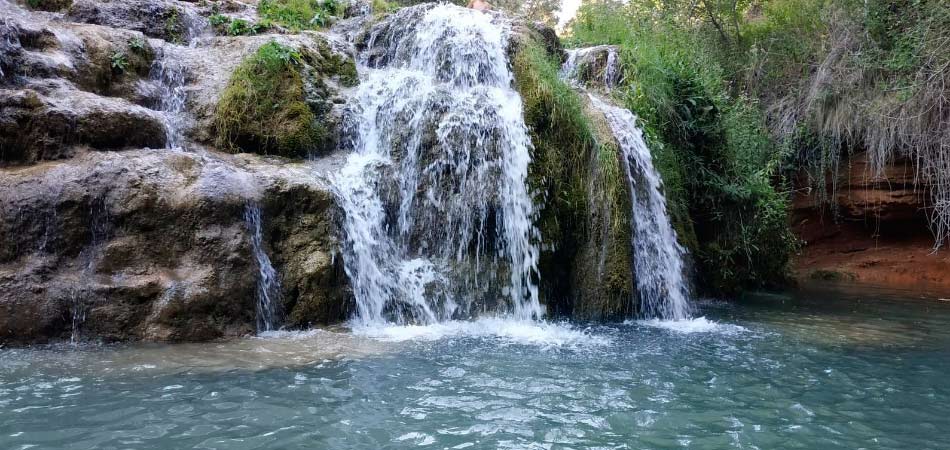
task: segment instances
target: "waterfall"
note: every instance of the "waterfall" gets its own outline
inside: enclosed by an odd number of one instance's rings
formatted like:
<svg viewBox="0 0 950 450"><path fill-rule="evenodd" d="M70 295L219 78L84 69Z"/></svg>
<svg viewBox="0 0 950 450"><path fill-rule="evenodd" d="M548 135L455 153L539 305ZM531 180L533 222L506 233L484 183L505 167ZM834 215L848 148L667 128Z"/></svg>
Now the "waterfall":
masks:
<svg viewBox="0 0 950 450"><path fill-rule="evenodd" d="M281 300L281 290L278 275L271 262L264 248L262 237L262 217L260 208L256 204L248 203L245 208L244 217L246 226L251 235L251 243L252 251L257 263L259 271L257 285L256 321L258 332L278 330L283 314Z"/></svg>
<svg viewBox="0 0 950 450"><path fill-rule="evenodd" d="M631 230L634 276L640 301L638 314L643 318L670 320L683 320L690 318L689 289L685 277L684 250L679 244L668 214L660 175L654 167L650 151L636 122L637 118L631 111L611 105L594 94L588 92L592 105L603 114L621 150L621 159L631 198ZM618 66L617 49L611 45L569 50L561 75L579 89L584 90L584 85L592 85L608 92L618 84L621 74Z"/></svg>
<svg viewBox="0 0 950 450"><path fill-rule="evenodd" d="M352 283L357 305L355 321L363 325L385 322L427 324L453 319L474 317L483 312L527 320L543 316L536 285L539 233L532 223L536 212L526 184L531 144L523 119L521 97L512 89L513 79L506 56L509 27L501 17L445 4L403 8L369 30L359 65L361 81L348 115L352 152L344 166L333 178L333 188L345 213L345 270Z"/></svg>
<svg viewBox="0 0 950 450"><path fill-rule="evenodd" d="M628 181L632 208L631 220L635 276L640 302L640 315L645 318L656 318L666 320L684 320L690 317L688 286L684 277L685 269L683 259L684 250L679 244L669 218L660 175L654 167L651 154L643 137L643 132L636 124L636 117L628 110L610 105L589 93L593 106L603 113L609 126L620 146L624 171Z"/></svg>
<svg viewBox="0 0 950 450"><path fill-rule="evenodd" d="M152 65L150 77L158 83L158 102L157 109L165 113L164 117L166 133L166 148L181 148L183 144L182 128L184 127L187 95L186 87L186 72L183 64L173 56L173 50L181 47L166 44L160 57L156 58Z"/></svg>
<svg viewBox="0 0 950 450"><path fill-rule="evenodd" d="M81 329L86 320L89 297L83 289L84 286L88 286L95 276L103 245L111 231L111 222L105 197L96 197L89 206L89 243L80 253L80 258L83 262L80 277L72 281L66 293L68 305L71 317L70 328L71 326L70 342L75 345L81 341Z"/></svg>
<svg viewBox="0 0 950 450"><path fill-rule="evenodd" d="M608 92L620 83L622 75L619 64L617 47L606 45L592 47L580 48L566 50L567 58L561 69L561 77L569 81L576 86L581 86L585 84L597 84Z"/></svg>

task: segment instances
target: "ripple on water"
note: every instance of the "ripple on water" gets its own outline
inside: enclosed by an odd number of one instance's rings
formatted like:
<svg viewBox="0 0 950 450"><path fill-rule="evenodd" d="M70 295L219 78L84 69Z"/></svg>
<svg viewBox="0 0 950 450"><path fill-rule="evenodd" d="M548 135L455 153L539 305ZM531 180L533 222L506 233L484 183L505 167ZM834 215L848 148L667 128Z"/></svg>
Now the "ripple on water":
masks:
<svg viewBox="0 0 950 450"><path fill-rule="evenodd" d="M410 339L389 340L407 330L374 330L375 335L331 332L281 333L232 342L168 347L149 345L91 349L3 350L0 360L0 448L256 448L260 449L475 448L684 448L950 448L950 388L944 376L950 369L950 311L902 305L897 315L785 310L772 306L755 312L742 305L707 312L713 332L682 332L641 323L588 328L557 324L513 324L486 322L410 331ZM868 345L888 332L913 325L927 340L908 340L902 346ZM853 323L862 323L861 334L829 344L815 335L838 336ZM514 333L505 327L528 327Z"/></svg>

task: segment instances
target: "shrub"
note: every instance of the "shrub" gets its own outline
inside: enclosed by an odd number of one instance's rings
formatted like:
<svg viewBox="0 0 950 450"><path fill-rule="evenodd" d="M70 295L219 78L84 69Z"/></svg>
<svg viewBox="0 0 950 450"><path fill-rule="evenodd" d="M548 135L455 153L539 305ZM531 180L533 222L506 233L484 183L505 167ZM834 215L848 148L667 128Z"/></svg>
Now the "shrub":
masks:
<svg viewBox="0 0 950 450"><path fill-rule="evenodd" d="M126 72L129 66L129 63L125 53L120 51L114 51L110 57L110 66L113 72L117 74L122 74Z"/></svg>

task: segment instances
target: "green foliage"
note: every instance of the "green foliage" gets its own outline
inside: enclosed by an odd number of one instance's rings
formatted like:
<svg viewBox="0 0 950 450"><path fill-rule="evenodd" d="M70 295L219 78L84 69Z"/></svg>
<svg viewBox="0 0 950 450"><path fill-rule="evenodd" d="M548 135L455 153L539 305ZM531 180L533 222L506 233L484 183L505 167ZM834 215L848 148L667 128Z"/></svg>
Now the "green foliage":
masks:
<svg viewBox="0 0 950 450"><path fill-rule="evenodd" d="M377 15L386 14L394 11L398 9L398 5L394 3L390 2L386 0L372 0L371 6L373 13Z"/></svg>
<svg viewBox="0 0 950 450"><path fill-rule="evenodd" d="M229 17L221 14L214 14L209 17L209 22L218 34L224 34L234 36L255 35L263 32L270 28L270 21L265 19L255 23L251 23L246 20L238 18L233 20Z"/></svg>
<svg viewBox="0 0 950 450"><path fill-rule="evenodd" d="M127 57L125 53L121 51L114 51L110 57L110 66L113 72L117 74L123 74L128 70L129 66L129 62Z"/></svg>
<svg viewBox="0 0 950 450"><path fill-rule="evenodd" d="M167 40L174 43L184 43L184 26L178 11L173 9L172 12L165 18L164 29Z"/></svg>
<svg viewBox="0 0 950 450"><path fill-rule="evenodd" d="M302 73L305 56L298 50L273 42L264 45L254 54L243 61L233 74L216 108L215 124L218 136L218 146L226 150L265 153L274 153L285 156L304 156L310 151L319 147L326 136L326 131L304 99L305 95L304 81Z"/></svg>
<svg viewBox="0 0 950 450"><path fill-rule="evenodd" d="M701 8L722 7L728 10L715 13L718 26L689 28L683 24L691 22L670 2L658 2L659 7L646 7L640 2L627 7L611 4L597 4L584 6L572 27L571 43L584 45L611 44L619 46L627 85L615 90L614 95L641 118L657 167L664 179L669 212L682 243L691 250L699 265L703 288L715 292L729 292L745 288L772 285L785 281L787 260L796 246L787 222L788 196L779 170L785 153L768 135L765 119L754 99L732 93L731 64L720 63L724 50L736 48L745 41L742 28L728 30L725 17L734 22L733 3L699 2Z"/></svg>
<svg viewBox="0 0 950 450"><path fill-rule="evenodd" d="M147 55L150 51L147 43L144 38L138 37L133 37L128 40L127 44L130 50L135 53L139 55Z"/></svg>
<svg viewBox="0 0 950 450"><path fill-rule="evenodd" d="M225 26L229 25L231 21L230 17L223 15L219 13L211 14L208 19L211 26L217 29Z"/></svg>
<svg viewBox="0 0 950 450"><path fill-rule="evenodd" d="M311 29L317 29L329 26L336 17L342 16L345 4L335 0L261 0L258 5L258 13L262 18L284 27L292 31L297 31Z"/></svg>

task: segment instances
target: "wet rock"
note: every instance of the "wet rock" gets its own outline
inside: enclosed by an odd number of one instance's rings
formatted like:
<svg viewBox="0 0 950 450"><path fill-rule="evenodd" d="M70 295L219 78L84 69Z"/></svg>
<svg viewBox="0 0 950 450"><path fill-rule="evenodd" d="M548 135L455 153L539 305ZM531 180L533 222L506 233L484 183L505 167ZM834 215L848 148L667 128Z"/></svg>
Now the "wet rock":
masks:
<svg viewBox="0 0 950 450"><path fill-rule="evenodd" d="M0 169L0 342L26 343L68 338L72 332L74 311L85 317L77 326L83 339L190 341L254 332L258 268L251 249L249 232L243 213L248 201L264 205L264 242L284 280L284 297L294 324L325 323L339 320L348 300L333 258L335 242L332 195L318 176L320 163L293 164L246 155L197 154L155 150L135 150L119 153L86 152L68 161L47 162L25 167Z"/></svg>
<svg viewBox="0 0 950 450"><path fill-rule="evenodd" d="M569 77L577 80L586 87L609 90L621 84L623 74L620 66L619 47L607 45L597 46L571 50L567 51L567 59L565 66L570 73Z"/></svg>
<svg viewBox="0 0 950 450"><path fill-rule="evenodd" d="M120 99L105 97L73 89L68 83L50 81L34 84L33 89L11 90L0 90L0 163L12 163L21 164L66 157L75 152L74 145L79 144L102 150L115 150L136 147L161 148L165 143L165 130L163 118L155 112Z"/></svg>
<svg viewBox="0 0 950 450"><path fill-rule="evenodd" d="M184 43L197 36L205 25L205 20L200 15L195 6L189 3L170 0L127 0L115 1L75 0L65 17L71 21L108 26L112 28L131 30L141 32L148 36L176 43Z"/></svg>
<svg viewBox="0 0 950 450"><path fill-rule="evenodd" d="M562 44L555 30L551 27L541 22L531 21L519 18L514 20L511 27L512 31L509 41L509 55L513 55L520 51L521 47L531 42L540 44L548 54L554 56L558 59L563 61L565 56Z"/></svg>

